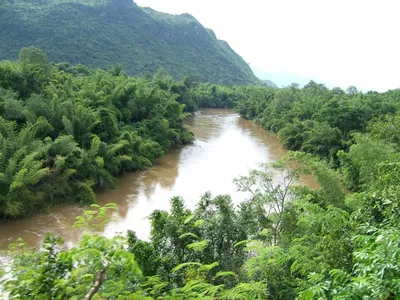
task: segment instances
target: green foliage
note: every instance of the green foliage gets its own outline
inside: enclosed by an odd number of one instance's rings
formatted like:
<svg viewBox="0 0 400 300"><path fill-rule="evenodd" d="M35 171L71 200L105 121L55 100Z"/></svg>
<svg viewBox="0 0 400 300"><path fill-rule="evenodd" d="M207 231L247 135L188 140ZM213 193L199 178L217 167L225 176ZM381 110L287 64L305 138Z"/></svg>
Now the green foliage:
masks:
<svg viewBox="0 0 400 300"><path fill-rule="evenodd" d="M372 121L369 125L369 130L372 135L379 140L383 140L387 142L395 144L398 148L400 145L400 138L399 140L400 135L399 131L400 125L400 114L397 113L396 115L388 115L380 116L380 118Z"/></svg>
<svg viewBox="0 0 400 300"><path fill-rule="evenodd" d="M285 205L279 241L271 244L267 237L273 232L274 219L267 223L265 219L255 220L256 213L247 207L246 219L257 225L263 224L268 229L255 241L248 243L248 249L259 254L247 260L245 265L252 275L259 279L267 278L269 293L273 299L293 299L297 293L301 299L397 299L399 295L398 253L397 235L399 223L398 219L399 211L398 199L399 161L397 132L399 94L397 90L379 94L375 92L361 93L351 86L346 92L336 89L329 90L322 85L311 82L302 89L293 86L261 93L250 93L236 102L236 109L242 116L255 121L269 131L276 132L286 146L293 150L299 150L319 156L323 161L317 161L303 154L296 154L302 166L306 167L318 181L321 187L315 191L300 187L293 189L293 200ZM245 177L242 184L247 191L254 182ZM358 193L348 194L343 190L343 184ZM260 180L267 187L271 179L267 177ZM337 170L328 169L327 165L333 166Z"/></svg>
<svg viewBox="0 0 400 300"><path fill-rule="evenodd" d="M228 195L213 197L207 192L193 211L186 208L182 199L178 197L172 198L170 212L155 210L151 216L151 235L149 241L140 241L134 232L128 232L127 237L106 238L96 235L85 235L78 246L66 250L55 237L47 236L40 251L28 251L21 239L12 245L13 261L4 287L11 297L22 299L89 299L93 298L124 299L294 299L396 299L400 294L399 255L400 251L398 189L399 165L387 161L380 163L373 183L359 194L345 195L335 172L316 158L302 153L290 152L285 157L269 166L264 165L235 180L238 189L248 193L250 199L236 208ZM76 225L96 229L108 217L106 211L115 209L115 204L102 207L95 206L78 218ZM303 174L313 174L320 184L320 189L311 190L296 183ZM97 151L97 145L93 143L92 151Z"/></svg>
<svg viewBox="0 0 400 300"><path fill-rule="evenodd" d="M143 242L136 240L132 231L127 239L120 236L109 239L96 235L84 235L79 245L67 250L62 245L62 241L51 235L47 235L39 251L21 251L25 244L19 240L14 246L10 254L13 259L10 269L10 276L6 278L4 288L12 298L25 299L93 299L91 297L112 299L266 299L265 283L252 281L235 284L229 280L239 276L233 271L212 271L219 267L218 261L208 264L195 261L182 262L174 267L169 271L176 277L174 281L163 281L162 275L155 275L144 278L136 260L146 259L138 251ZM106 210L116 208L112 205L107 205L103 207L95 206L98 211L86 211L83 218L77 218L76 225L80 227L83 223L92 222L99 218L104 219ZM180 211L185 210L176 198L172 203L174 209ZM194 249L188 244L187 248L192 249L195 253L205 251L198 248ZM161 257L160 263L164 262L165 257ZM181 238L193 236L189 234ZM175 280L181 278L180 283ZM129 246L127 251L127 241Z"/></svg>
<svg viewBox="0 0 400 300"><path fill-rule="evenodd" d="M339 166L338 151L348 151L349 146L358 141L352 139L354 133L365 133L368 127L368 122L383 115L395 112L399 109L399 95L397 90L379 94L374 92L364 94L356 92L354 87L350 88L348 94L336 88L329 90L323 85L312 81L301 89L294 85L279 89L263 88L261 92L256 92L252 89L236 103L236 110L244 117L258 123L267 130L278 134L285 146L290 150L299 150L316 155L326 160L335 167ZM394 117L383 118L370 128L376 134L386 138L391 142L395 142ZM383 126L390 127L389 131L383 131ZM359 183L354 183L352 187L357 188ZM389 125L388 120L394 121Z"/></svg>
<svg viewBox="0 0 400 300"><path fill-rule="evenodd" d="M199 74L201 81L230 85L259 83L247 63L229 47L226 42L218 40L212 31L205 28L194 18L187 14L176 16L156 12L147 8L141 8L129 0L105 0L99 1L77 0L45 0L28 3L21 0L2 0L0 4L0 59L16 59L21 48L33 45L42 49L47 53L51 61L70 63L62 65L65 71L77 74L87 72L82 68L75 68L70 65L84 64L92 68L112 69L112 74L121 75L121 64L129 75L141 75L154 74L161 67L165 69L177 79L181 79L190 74ZM30 55L21 57L35 58L42 62L42 57L31 51ZM19 71L13 75L18 80ZM118 64L119 68L113 68Z"/></svg>
<svg viewBox="0 0 400 300"><path fill-rule="evenodd" d="M113 186L117 174L149 167L170 148L190 142L194 137L182 121L197 107L234 107L241 115L278 134L288 149L304 152L290 152L280 160L252 171L234 180L238 190L247 193L248 199L236 207L229 195L213 196L206 192L193 211L187 209L182 198L172 197L170 211L154 211L151 215L151 235L148 241L139 240L133 231L109 240L96 234L84 236L79 245L67 250L58 238L48 235L39 251L29 251L20 239L13 246L13 262L5 279L5 289L13 298L22 299L275 299L371 299L391 300L400 298L399 264L400 164L398 152L398 91L360 93L352 86L346 92L311 82L301 89L294 85L281 89L260 86L230 87L199 83L199 79L191 75L177 82L162 69L152 78L130 78L117 66L108 72L91 70L82 66L50 65L42 50L31 47L22 51L18 62L0 62L0 217L5 218L23 216L60 201L90 203L95 200L94 188ZM94 206L77 219L76 226L91 229L93 233L104 225L115 205ZM301 176L312 175L320 186L312 190L299 184ZM89 8L110 3L86 1ZM49 10L54 1L42 1ZM163 22L172 22L173 17L165 16ZM129 8L129 2L117 4ZM352 194L345 190L344 185L353 190Z"/></svg>
<svg viewBox="0 0 400 300"><path fill-rule="evenodd" d="M97 204L93 204L90 206L94 209L90 210L86 210L83 212L83 216L77 216L76 221L73 226L75 228L83 228L100 231L109 222L110 218L107 213L112 210L117 210L117 206L113 203L109 203L101 207Z"/></svg>
<svg viewBox="0 0 400 300"><path fill-rule="evenodd" d="M10 276L5 283L5 288L10 294L10 298L19 299L91 299L86 297L102 270L105 274L97 294L101 297L109 299L117 299L121 296L133 294L142 279L142 275L133 255L125 250L125 241L121 236L110 239L99 236L84 236L78 246L68 250L63 247L61 241L51 235L47 235L39 251L28 251L12 256L13 260Z"/></svg>
<svg viewBox="0 0 400 300"><path fill-rule="evenodd" d="M359 134L354 136L354 144L352 145L347 153L342 151L338 153L341 162L343 174L346 176L346 181L351 189L367 187L375 183L376 179L376 171L378 164L386 160L393 160L395 153L393 146L384 141L374 139L367 135L361 135Z"/></svg>
<svg viewBox="0 0 400 300"><path fill-rule="evenodd" d="M219 86L208 83L206 84L202 84L197 87L195 91L195 100L198 107L217 108L233 108L237 101L243 97L244 97L245 90L243 88L235 87L230 88L225 86Z"/></svg>
<svg viewBox="0 0 400 300"><path fill-rule="evenodd" d="M84 75L74 72L67 72L51 66L45 54L34 46L21 50L18 61L12 62L6 61L0 63L0 151L0 219L26 216L59 202L79 202L84 205L95 202L95 189L114 186L116 176L126 171L134 171L152 166L156 159L174 146L191 142L193 135L183 123L185 116L184 105L176 101L176 94L168 89L162 90L159 83L149 79L128 77L122 73L118 75L107 72L90 70ZM171 85L178 84L171 80Z"/></svg>
<svg viewBox="0 0 400 300"><path fill-rule="evenodd" d="M365 234L356 236L355 239L356 248L354 252L355 267L353 271L348 273L341 270L335 269L331 270L326 277L314 274L310 276L309 281L311 285L307 290L300 293L300 299L377 299L382 300L393 299L397 299L400 294L400 274L398 268L399 262L399 232L398 228L390 228L382 229L368 228Z"/></svg>
<svg viewBox="0 0 400 300"><path fill-rule="evenodd" d="M147 275L159 276L164 280L183 283L185 280L183 274L173 273L184 267L191 267L199 262L205 265L213 265L213 270L208 276L210 280L220 271L230 270L238 274L245 258L242 250L243 246L234 247L235 244L247 238L239 222L239 211L234 209L230 197L226 196L220 196L212 198L210 194L204 194L196 210L192 212L185 207L181 198L171 198L171 213L156 210L151 216L152 223L151 242L139 241L133 232L128 233L130 246L129 248L138 258L139 265L146 266L145 271ZM158 258L152 261L147 257ZM218 266L212 264L218 261ZM164 245L169 245L167 249Z"/></svg>
<svg viewBox="0 0 400 300"><path fill-rule="evenodd" d="M272 169L270 172L268 165L263 165L258 169L250 171L248 176L242 176L234 180L237 187L238 191L246 192L250 194L250 198L241 204L244 224L250 213L258 222L253 223L248 229L254 236L263 230L267 229L271 231L271 244L276 245L280 237L282 229L282 224L283 218L287 204L293 196L293 187L302 174L306 174L308 171L300 166L292 166L289 170L290 158L286 161L282 161L276 162L271 165ZM278 183L273 179L278 177Z"/></svg>

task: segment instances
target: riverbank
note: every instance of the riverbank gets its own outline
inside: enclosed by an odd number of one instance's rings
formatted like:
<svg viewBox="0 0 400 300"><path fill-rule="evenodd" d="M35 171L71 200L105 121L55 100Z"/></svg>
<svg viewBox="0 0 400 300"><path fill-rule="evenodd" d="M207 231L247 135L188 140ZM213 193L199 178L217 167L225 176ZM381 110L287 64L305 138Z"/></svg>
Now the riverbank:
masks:
<svg viewBox="0 0 400 300"><path fill-rule="evenodd" d="M132 173L127 173L120 177L117 189L103 191L97 194L97 202L101 205L110 202L118 204L118 211L114 214L115 220L105 227L104 235L111 237L117 232L124 232L129 229L135 230L140 238L147 239L149 235L149 222L146 217L155 209L169 209L169 199L174 196L182 196L190 208L194 207L200 198L206 191L210 191L214 194L231 194L236 204L244 199L245 195L237 192L232 182L233 178L247 173L248 169L256 167L258 163L270 162L280 158L287 152L275 136L270 134L257 125L238 116L233 110L225 109L201 109L193 116L188 118L186 122L194 132L196 139L194 143L181 148L172 149L166 154L150 169ZM72 227L76 216L80 215L83 209L76 205L58 205L50 210L48 214L36 214L23 220L16 220L0 225L0 249L7 249L9 243L14 242L18 237L22 237L31 247L39 244L47 232L51 231L65 240L67 244L72 245L79 240L80 232ZM315 181L310 177L305 177L301 182L312 188L317 186Z"/></svg>

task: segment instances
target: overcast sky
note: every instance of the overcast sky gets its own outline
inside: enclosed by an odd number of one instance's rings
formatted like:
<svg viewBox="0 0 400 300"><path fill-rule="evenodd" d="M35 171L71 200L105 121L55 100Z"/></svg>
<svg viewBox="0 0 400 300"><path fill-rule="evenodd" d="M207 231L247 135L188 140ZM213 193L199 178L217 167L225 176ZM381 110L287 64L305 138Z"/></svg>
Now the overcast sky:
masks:
<svg viewBox="0 0 400 300"><path fill-rule="evenodd" d="M213 29L219 39L226 40L236 52L252 65L271 73L294 73L304 77L315 79L331 87L339 86L345 89L352 84L361 90L374 90L383 91L400 87L400 1L396 0L273 0L133 0L139 5L174 14L189 13L195 17L206 27Z"/></svg>

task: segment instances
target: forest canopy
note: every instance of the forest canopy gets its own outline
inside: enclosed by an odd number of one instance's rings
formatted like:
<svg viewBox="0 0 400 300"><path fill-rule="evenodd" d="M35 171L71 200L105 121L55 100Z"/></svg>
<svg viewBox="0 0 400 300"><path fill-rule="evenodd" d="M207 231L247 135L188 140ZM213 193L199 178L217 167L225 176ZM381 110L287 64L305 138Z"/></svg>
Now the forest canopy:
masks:
<svg viewBox="0 0 400 300"><path fill-rule="evenodd" d="M4 279L4 289L14 299L294 299L367 299L390 300L400 298L400 204L399 110L400 90L360 93L354 86L345 91L338 88L330 89L312 81L302 88L292 85L281 89L263 86L223 86L201 82L194 74L176 82L165 70L160 70L152 77L128 77L119 65L105 72L67 63L50 63L45 53L33 47L21 50L18 60L0 62L0 189L0 212L2 218L25 216L46 206L61 202L93 203L95 189L112 186L118 173L149 167L170 148L191 142L194 136L184 124L184 118L199 107L235 108L240 115L257 123L267 130L276 134L291 152L280 160L251 171L233 180L237 189L250 195L239 205L234 205L230 196L205 194L194 209L187 209L183 198L170 198L170 211L155 210L150 216L151 232L149 240L141 240L131 231L110 239L95 232L115 205L94 206L77 219L76 226L88 231L77 245L69 249L56 237L48 234L39 251L27 249L22 240L12 245L10 255L13 260ZM310 174L318 181L320 188L310 189L297 183L300 176ZM272 180L278 172L279 182Z"/></svg>
<svg viewBox="0 0 400 300"><path fill-rule="evenodd" d="M185 106L177 101L179 95L159 85L156 78L139 78L129 77L117 67L110 71L92 70L82 66L70 66L66 64L50 64L45 53L33 46L21 50L18 61L4 61L0 63L0 149L1 154L0 171L0 219L24 216L59 202L93 203L95 199L94 189L112 187L115 182L115 177L125 171L134 171L152 166L155 160L172 147L188 143L193 139L193 135L183 122L186 115Z"/></svg>

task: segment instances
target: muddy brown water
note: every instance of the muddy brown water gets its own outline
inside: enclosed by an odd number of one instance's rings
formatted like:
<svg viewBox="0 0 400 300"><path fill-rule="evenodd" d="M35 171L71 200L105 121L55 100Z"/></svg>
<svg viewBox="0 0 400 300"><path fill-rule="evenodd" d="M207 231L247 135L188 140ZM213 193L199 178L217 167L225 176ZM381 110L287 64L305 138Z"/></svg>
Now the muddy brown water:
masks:
<svg viewBox="0 0 400 300"><path fill-rule="evenodd" d="M232 181L237 176L247 174L248 170L255 167L260 163L270 162L278 159L287 152L274 135L270 134L255 124L242 118L232 110L210 109L197 111L194 116L187 119L187 123L192 129L196 138L195 142L182 148L172 150L159 160L157 164L149 170L133 173L129 173L122 176L116 189L97 193L97 202L102 205L108 202L116 203L118 207L113 220L106 227L103 234L107 236L112 236L119 232L124 232L129 229L136 231L138 236L143 239L147 239L150 232L148 217L154 209L169 209L169 199L174 196L180 196L185 200L187 207L194 208L199 199L206 191L210 191L213 195L224 194L231 194L233 201L237 204L245 198L244 194L236 191L235 186ZM81 231L72 228L76 216L82 214L82 209L76 205L60 205L51 209L50 213L37 214L29 218L13 221L0 225L0 250L4 250L20 236L30 245L34 246L40 243L47 232L51 232L63 238L69 246L79 241ZM301 182L313 189L319 186L312 177L304 177Z"/></svg>

